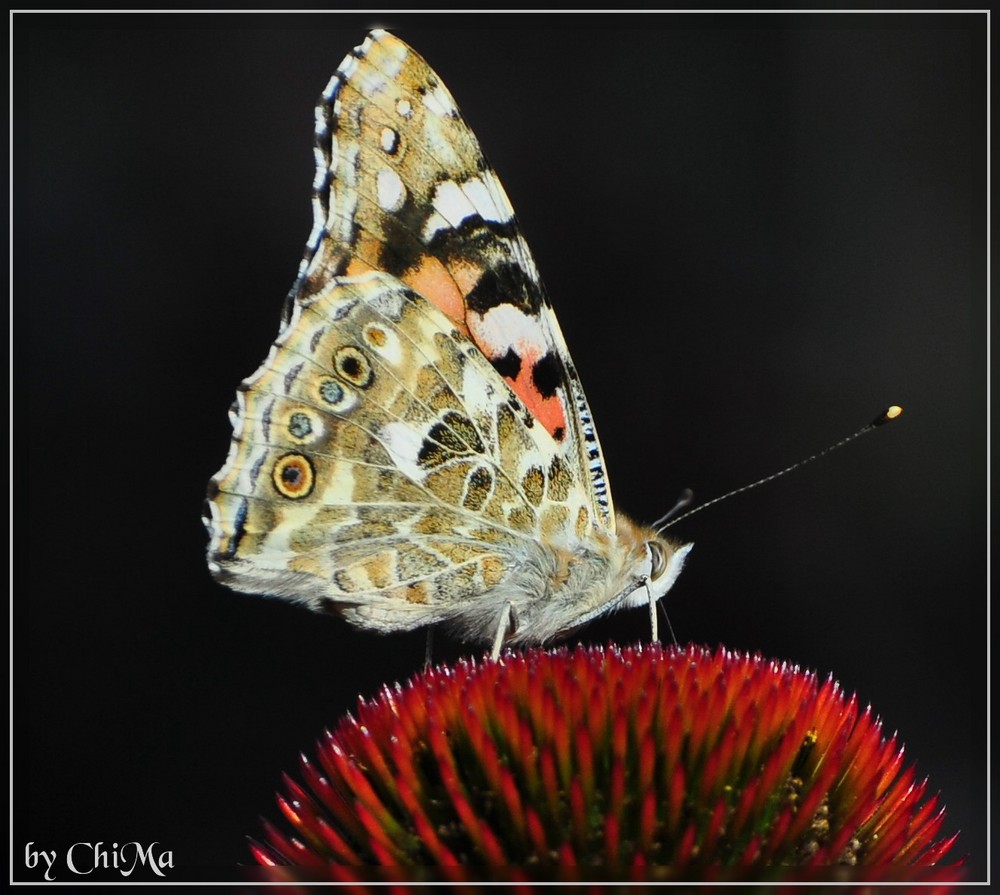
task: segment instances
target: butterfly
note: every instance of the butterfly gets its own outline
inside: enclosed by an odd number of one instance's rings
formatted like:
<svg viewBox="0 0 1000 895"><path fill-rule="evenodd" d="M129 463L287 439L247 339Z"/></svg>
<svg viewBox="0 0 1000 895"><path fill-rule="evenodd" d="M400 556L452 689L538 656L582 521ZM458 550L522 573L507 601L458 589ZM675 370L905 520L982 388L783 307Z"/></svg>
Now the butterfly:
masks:
<svg viewBox="0 0 1000 895"><path fill-rule="evenodd" d="M241 384L230 415L234 434L226 463L210 481L205 521L210 537L208 565L216 580L237 591L286 598L318 611L337 613L359 627L385 633L445 624L462 640L492 644L495 658L504 644L545 643L615 609L648 606L655 631L655 604L672 586L692 545L672 542L615 510L588 402L509 200L443 82L412 48L386 31L375 30L345 58L318 101L315 130L314 225L274 343L262 366Z"/></svg>

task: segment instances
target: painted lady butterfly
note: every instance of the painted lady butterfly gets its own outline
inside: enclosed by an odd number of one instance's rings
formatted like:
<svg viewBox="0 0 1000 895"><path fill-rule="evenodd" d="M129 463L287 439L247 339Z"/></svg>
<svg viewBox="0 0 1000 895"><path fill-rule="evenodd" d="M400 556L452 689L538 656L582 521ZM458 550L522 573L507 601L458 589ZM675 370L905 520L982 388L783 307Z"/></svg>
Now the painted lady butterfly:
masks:
<svg viewBox="0 0 1000 895"><path fill-rule="evenodd" d="M354 625L386 633L445 623L463 639L492 643L495 657L504 643L541 643L614 609L648 605L655 626L655 605L676 580L691 545L676 545L614 510L588 402L505 192L439 77L410 47L387 32L375 31L343 61L316 106L314 224L277 340L261 368L241 385L231 416L234 433L228 460L210 483L207 518L209 567L219 581L238 591L289 598L317 610L338 612Z"/></svg>

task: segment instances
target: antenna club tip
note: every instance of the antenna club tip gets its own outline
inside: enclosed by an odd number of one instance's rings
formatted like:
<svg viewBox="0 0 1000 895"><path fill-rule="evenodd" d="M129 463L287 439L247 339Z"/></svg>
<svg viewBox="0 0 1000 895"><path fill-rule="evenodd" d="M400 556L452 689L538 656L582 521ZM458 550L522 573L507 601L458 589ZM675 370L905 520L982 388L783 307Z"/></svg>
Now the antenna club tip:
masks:
<svg viewBox="0 0 1000 895"><path fill-rule="evenodd" d="M880 426L893 420L900 416L903 411L903 407L896 405L892 405L884 411L873 421L872 425L876 426Z"/></svg>

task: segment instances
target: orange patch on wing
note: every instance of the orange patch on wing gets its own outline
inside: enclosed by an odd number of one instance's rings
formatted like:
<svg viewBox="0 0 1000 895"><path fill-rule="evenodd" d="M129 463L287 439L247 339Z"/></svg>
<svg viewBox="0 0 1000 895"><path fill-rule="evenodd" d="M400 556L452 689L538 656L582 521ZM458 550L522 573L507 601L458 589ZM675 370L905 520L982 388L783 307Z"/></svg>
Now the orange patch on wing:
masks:
<svg viewBox="0 0 1000 895"><path fill-rule="evenodd" d="M345 276L355 276L376 270L366 262L356 257L352 257L344 272Z"/></svg>
<svg viewBox="0 0 1000 895"><path fill-rule="evenodd" d="M516 379L505 378L536 420L555 438L559 429L562 437L556 438L560 441L565 437L566 427L566 414L564 405L558 394L547 397L543 396L532 379L532 369L535 361L525 358Z"/></svg>
<svg viewBox="0 0 1000 895"><path fill-rule="evenodd" d="M402 280L413 289L425 297L444 313L459 327L463 334L469 335L465 322L465 309L464 296L452 275L437 258L424 254L416 267L412 267L403 274Z"/></svg>
<svg viewBox="0 0 1000 895"><path fill-rule="evenodd" d="M449 271L461 291L464 299L478 283L484 272L482 268L477 265L470 263L462 263L456 262L449 267Z"/></svg>
<svg viewBox="0 0 1000 895"><path fill-rule="evenodd" d="M466 309L465 298L482 277L483 269L473 264L453 264L446 268L436 257L424 255L417 266L409 269L402 278L409 286L427 298L456 324L463 334L471 338L487 357L491 356L490 346L482 346L469 330L465 319ZM565 436L567 421L565 406L558 395L544 397L532 380L532 368L537 358L528 346L518 346L523 353L521 369L516 379L505 378L533 416L553 437L561 441Z"/></svg>

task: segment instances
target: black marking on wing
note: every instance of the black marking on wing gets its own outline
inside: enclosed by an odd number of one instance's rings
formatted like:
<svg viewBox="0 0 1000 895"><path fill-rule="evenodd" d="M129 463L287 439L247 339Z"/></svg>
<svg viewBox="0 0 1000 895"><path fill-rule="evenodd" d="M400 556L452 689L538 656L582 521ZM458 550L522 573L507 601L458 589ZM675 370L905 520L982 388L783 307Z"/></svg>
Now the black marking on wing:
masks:
<svg viewBox="0 0 1000 895"><path fill-rule="evenodd" d="M595 498L602 511L607 512L609 508L608 489L606 475L591 415L583 395L582 389L578 389L576 393L576 410L580 425L579 429L583 435L587 462L591 477L592 489ZM579 379L575 369L571 366L567 369L574 382L579 383Z"/></svg>
<svg viewBox="0 0 1000 895"><path fill-rule="evenodd" d="M228 544L224 550L219 551L218 556L227 560L232 559L236 556L240 543L246 532L245 528L249 506L247 498L242 497L233 520L232 532L228 539Z"/></svg>
<svg viewBox="0 0 1000 895"><path fill-rule="evenodd" d="M267 458L267 454L263 454L253 465L249 471L248 478L249 483L252 489L256 487L257 481L264 463Z"/></svg>
<svg viewBox="0 0 1000 895"><path fill-rule="evenodd" d="M266 406L261 417L261 429L263 438L265 443L270 441L270 432L272 420L272 416L275 400L271 400Z"/></svg>
<svg viewBox="0 0 1000 895"><path fill-rule="evenodd" d="M487 268L476 285L466 296L468 310L484 314L492 308L502 304L510 304L531 315L537 315L545 302L543 293L538 283L518 264L511 262L504 262Z"/></svg>
<svg viewBox="0 0 1000 895"><path fill-rule="evenodd" d="M466 259L471 257L494 256L501 247L506 248L515 241L520 234L520 229L514 220L506 222L487 221L478 214L474 213L462 219L457 226L445 227L436 231L427 245L428 250L444 261L449 258Z"/></svg>
<svg viewBox="0 0 1000 895"><path fill-rule="evenodd" d="M559 387L564 385L565 379L565 373L557 357L553 352L549 351L535 363L532 369L532 381L542 396L546 398L553 397Z"/></svg>
<svg viewBox="0 0 1000 895"><path fill-rule="evenodd" d="M432 426L422 444L417 457L418 463L422 468L429 469L439 466L455 455L467 455L471 452L481 454L486 451L475 426L471 420L456 411L449 411L444 414L443 419Z"/></svg>
<svg viewBox="0 0 1000 895"><path fill-rule="evenodd" d="M296 364L289 369L285 374L283 378L283 383L284 391L286 395L290 394L295 381L306 363L304 361Z"/></svg>
<svg viewBox="0 0 1000 895"><path fill-rule="evenodd" d="M530 429L535 425L535 418L519 400L513 398L508 401L508 405L522 420L526 428Z"/></svg>
<svg viewBox="0 0 1000 895"><path fill-rule="evenodd" d="M493 366L501 376L508 377L513 380L516 379L520 372L522 364L522 359L512 348L508 348L506 354L501 357L489 359Z"/></svg>
<svg viewBox="0 0 1000 895"><path fill-rule="evenodd" d="M406 198L402 207L394 213L385 215L381 222L385 234L379 249L378 265L381 269L397 277L401 277L408 269L412 268L427 251L426 247L417 235L421 232L427 217L427 208L413 201L411 190L407 190Z"/></svg>

